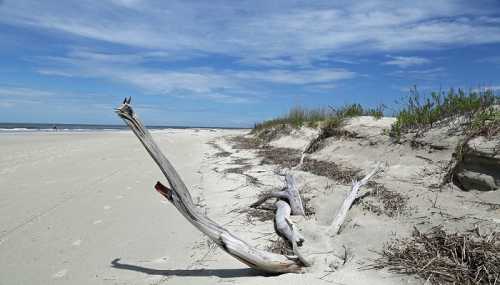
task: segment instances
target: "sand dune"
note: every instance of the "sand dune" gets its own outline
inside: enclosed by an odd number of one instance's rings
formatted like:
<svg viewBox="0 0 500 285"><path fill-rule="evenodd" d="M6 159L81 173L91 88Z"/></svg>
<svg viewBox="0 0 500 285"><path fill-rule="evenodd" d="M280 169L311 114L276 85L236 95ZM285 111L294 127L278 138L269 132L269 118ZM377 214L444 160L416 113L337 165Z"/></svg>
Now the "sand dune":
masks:
<svg viewBox="0 0 500 285"><path fill-rule="evenodd" d="M307 217L292 217L306 239L302 251L314 264L306 273L264 276L242 264L219 249L192 226L166 201L153 190L154 182L165 179L131 132L2 134L0 138L0 284L212 284L216 283L259 284L390 284L421 284L422 280L381 270L360 270L372 262L386 242L396 237L407 237L415 225L424 230L438 224L460 230L478 226L483 230L498 230L499 211L479 202L499 203L498 193L474 191L465 192L451 185L438 191L436 185L441 181L444 163L450 159L452 149L429 152L425 147L416 149L404 144L394 146L382 132L391 125L392 119L375 120L364 117L351 120L345 130L355 131L357 136L328 139L322 148L308 157L318 164L335 162L339 169L350 169L366 173L378 160L387 164L385 172L374 180L382 194L368 196L351 208L341 234L332 238L325 234L338 208L350 188L349 184L312 171L297 170L293 172L310 213ZM256 247L265 249L274 247L279 238L274 231L271 214L249 210L248 206L264 191L279 189L284 180L274 172L278 165L266 159L264 164L258 149L241 148L233 141L233 137L244 135L246 131L210 130L173 130L153 132L153 137L184 179L197 203L207 215ZM272 151L283 149L298 153L315 134L313 129L300 129L269 142Z"/></svg>

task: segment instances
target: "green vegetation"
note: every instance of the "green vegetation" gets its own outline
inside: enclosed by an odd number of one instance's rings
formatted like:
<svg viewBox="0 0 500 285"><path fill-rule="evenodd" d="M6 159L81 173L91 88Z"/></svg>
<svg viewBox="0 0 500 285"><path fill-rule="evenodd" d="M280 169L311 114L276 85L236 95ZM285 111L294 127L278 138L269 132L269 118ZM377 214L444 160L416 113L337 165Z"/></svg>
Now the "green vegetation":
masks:
<svg viewBox="0 0 500 285"><path fill-rule="evenodd" d="M373 116L378 119L382 118L385 106L382 105L371 109L365 109L359 104L350 104L337 109L331 107L329 108L308 109L300 107L293 108L284 116L262 122L255 124L253 131L254 133L271 128L285 128L285 126L289 126L293 128L299 128L303 126L316 128L317 127L326 127L330 128L339 126L345 118L360 116L364 115Z"/></svg>
<svg viewBox="0 0 500 285"><path fill-rule="evenodd" d="M470 91L466 94L462 89L455 90L451 88L446 94L443 92L432 92L430 98L421 98L417 88L413 87L406 103L402 110L396 116L397 120L392 126L390 134L394 138L399 139L402 133L410 131L421 131L432 127L437 123L450 118L465 117L468 127L473 128L477 130L483 128L491 126L492 122L498 124L498 110L493 106L500 103L500 97L495 95L492 90Z"/></svg>

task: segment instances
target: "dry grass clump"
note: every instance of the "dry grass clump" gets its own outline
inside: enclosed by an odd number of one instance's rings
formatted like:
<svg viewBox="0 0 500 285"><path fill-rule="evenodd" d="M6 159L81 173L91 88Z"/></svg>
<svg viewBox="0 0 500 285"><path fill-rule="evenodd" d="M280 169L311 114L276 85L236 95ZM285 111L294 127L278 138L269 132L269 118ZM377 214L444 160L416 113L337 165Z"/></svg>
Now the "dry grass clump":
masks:
<svg viewBox="0 0 500 285"><path fill-rule="evenodd" d="M396 192L388 190L384 185L371 181L367 183L369 188L373 189L369 195L377 199L380 204L375 204L369 201L363 201L362 203L363 209L367 210L376 214L379 215L383 214L389 217L393 217L407 214L408 208L408 197Z"/></svg>
<svg viewBox="0 0 500 285"><path fill-rule="evenodd" d="M479 235L477 230L464 233L446 233L441 226L436 226L424 234L415 228L411 238L397 239L386 245L381 253L381 257L375 261L373 268L379 269L386 268L393 272L405 274L416 274L422 278L434 284L497 284L500 280L500 235L497 231L487 235Z"/></svg>
<svg viewBox="0 0 500 285"><path fill-rule="evenodd" d="M352 180L361 178L359 175L359 170L351 169L352 168L341 167L333 162L322 161L308 158L305 158L301 169L308 172L312 173L316 175L323 176L330 178L339 182L347 184L352 182Z"/></svg>

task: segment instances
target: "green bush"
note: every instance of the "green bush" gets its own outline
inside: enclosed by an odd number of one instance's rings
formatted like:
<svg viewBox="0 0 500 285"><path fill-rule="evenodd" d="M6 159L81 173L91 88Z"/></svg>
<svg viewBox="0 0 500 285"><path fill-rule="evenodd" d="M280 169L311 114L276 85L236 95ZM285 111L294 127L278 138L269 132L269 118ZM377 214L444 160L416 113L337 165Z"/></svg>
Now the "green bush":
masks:
<svg viewBox="0 0 500 285"><path fill-rule="evenodd" d="M423 130L433 127L436 123L448 118L452 118L460 116L465 116L470 122L477 114L482 112L491 106L500 102L500 98L494 94L492 90L471 91L466 94L461 88L456 91L452 88L446 94L443 92L432 92L430 98L426 98L422 99L416 87L412 87L406 104L396 116L397 121L391 127L390 135L398 139L401 135L401 133L414 130Z"/></svg>

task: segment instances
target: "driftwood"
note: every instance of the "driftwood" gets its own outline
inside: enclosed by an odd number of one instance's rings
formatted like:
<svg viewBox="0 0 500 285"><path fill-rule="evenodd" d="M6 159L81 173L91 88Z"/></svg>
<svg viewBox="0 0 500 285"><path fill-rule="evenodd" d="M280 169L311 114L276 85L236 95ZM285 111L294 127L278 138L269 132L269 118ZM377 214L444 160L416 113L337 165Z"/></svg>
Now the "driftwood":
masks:
<svg viewBox="0 0 500 285"><path fill-rule="evenodd" d="M286 220L290 217L291 209L288 203L282 200L280 200L275 203L277 209L275 217L275 223L277 232L287 239L291 244L296 243L300 247L304 241L304 238L298 233L294 235L293 231L289 225Z"/></svg>
<svg viewBox="0 0 500 285"><path fill-rule="evenodd" d="M303 257L298 248L304 242L304 238L298 231L293 223L290 219L291 208L288 203L282 200L278 200L275 204L277 208L276 212L275 221L276 231L284 238L289 241L292 246L293 252L305 266L312 266L305 257Z"/></svg>
<svg viewBox="0 0 500 285"><path fill-rule="evenodd" d="M117 114L121 117L132 130L164 174L169 183L170 187L165 186L159 182L155 186L156 190L166 197L188 221L206 235L225 251L237 259L251 267L261 271L274 273L301 272L306 264L301 261L299 257L275 254L254 248L228 231L218 224L202 214L195 205L186 186L174 168L158 147L147 130L132 109L129 98L125 100L121 106L116 110Z"/></svg>
<svg viewBox="0 0 500 285"><path fill-rule="evenodd" d="M286 187L281 191L275 191L264 194L259 200L249 206L252 207L256 207L260 205L270 198L277 198L286 200L290 205L292 215L300 215L305 216L305 212L301 198L296 185L294 177L290 173L286 173L285 176Z"/></svg>
<svg viewBox="0 0 500 285"><path fill-rule="evenodd" d="M338 234L343 223L352 204L356 199L360 197L358 194L360 187L366 184L370 178L376 174L382 169L379 163L375 168L360 181L353 181L352 189L348 195L345 199L341 207L338 211L336 216L333 221L331 225L331 233L334 235Z"/></svg>

